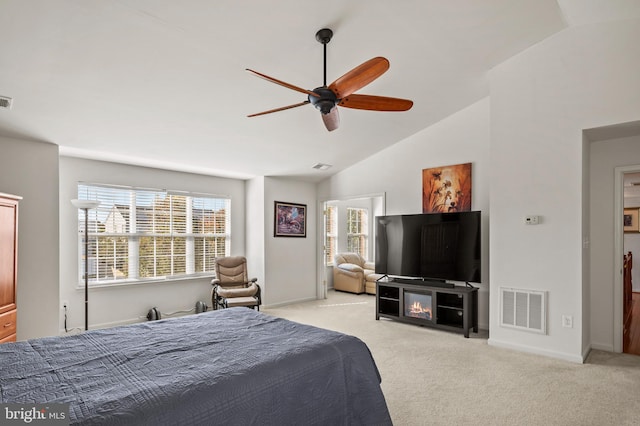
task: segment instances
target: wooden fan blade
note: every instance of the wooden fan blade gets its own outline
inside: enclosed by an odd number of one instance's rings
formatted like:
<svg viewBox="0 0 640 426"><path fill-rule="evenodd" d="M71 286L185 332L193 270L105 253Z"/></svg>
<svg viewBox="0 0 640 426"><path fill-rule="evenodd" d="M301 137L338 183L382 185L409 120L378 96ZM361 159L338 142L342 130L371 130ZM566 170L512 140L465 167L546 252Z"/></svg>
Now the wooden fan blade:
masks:
<svg viewBox="0 0 640 426"><path fill-rule="evenodd" d="M413 105L413 101L404 99L378 96L355 94L353 94L342 99L339 105L344 107L356 109L378 111L408 111Z"/></svg>
<svg viewBox="0 0 640 426"><path fill-rule="evenodd" d="M389 69L389 62L386 58L380 57L376 57L367 61L348 72L329 85L329 87L336 95L338 99L340 99L350 95L356 91L370 83L376 79Z"/></svg>
<svg viewBox="0 0 640 426"><path fill-rule="evenodd" d="M340 119L338 109L335 105L328 114L321 114L324 124L328 131L332 131L338 128L340 123Z"/></svg>
<svg viewBox="0 0 640 426"><path fill-rule="evenodd" d="M308 104L309 102L308 100L303 102L296 104L291 105L270 110L262 112L249 115L246 117L253 117L268 114L285 110L290 109Z"/></svg>
<svg viewBox="0 0 640 426"><path fill-rule="evenodd" d="M246 70L266 80L282 86L311 96L318 97L319 95L315 92L298 87L282 81L268 76L266 75L250 69L246 69Z"/></svg>

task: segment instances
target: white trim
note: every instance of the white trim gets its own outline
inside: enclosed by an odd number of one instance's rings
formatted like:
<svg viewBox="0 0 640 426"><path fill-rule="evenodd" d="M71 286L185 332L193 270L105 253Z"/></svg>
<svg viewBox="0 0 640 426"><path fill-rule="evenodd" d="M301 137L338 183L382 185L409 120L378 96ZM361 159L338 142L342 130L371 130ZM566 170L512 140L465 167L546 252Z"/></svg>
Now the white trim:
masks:
<svg viewBox="0 0 640 426"><path fill-rule="evenodd" d="M624 212L624 174L629 173L640 172L640 165L635 165L631 166L623 166L615 167L614 182L614 256L613 270L614 272L613 281L613 352L622 353L623 349L623 278L622 280L623 268L622 261L624 249L623 227L622 220Z"/></svg>
<svg viewBox="0 0 640 426"><path fill-rule="evenodd" d="M119 280L95 282L89 284L89 290L96 289L105 289L126 286L139 286L151 284L155 285L161 283L173 283L181 281L191 281L204 280L211 281L216 275L212 275L213 271L185 276L160 277L140 279L119 279ZM75 288L78 291L84 291L84 282L78 282Z"/></svg>
<svg viewBox="0 0 640 426"><path fill-rule="evenodd" d="M327 267L324 261L325 257L324 248L324 225L317 227L318 254L317 259L317 291L318 299L327 299L327 294L328 278L326 274ZM348 196L333 198L319 198L317 205L318 223L323 224L324 222L324 211L328 203L332 202L353 200L354 199L374 199L380 197L382 202L382 215L386 214L386 192L381 192L379 193L372 193L355 196ZM370 240L368 244L372 244Z"/></svg>
<svg viewBox="0 0 640 426"><path fill-rule="evenodd" d="M599 350L604 351L611 352L615 352L614 349L613 345L609 344L592 343L591 345L591 349Z"/></svg>
<svg viewBox="0 0 640 426"><path fill-rule="evenodd" d="M325 274L325 257L324 242L325 238L324 234L325 230L325 220L324 216L326 207L326 202L317 202L317 223L320 225L316 227L316 241L318 241L318 248L316 251L317 255L316 263L317 261L316 274L316 299L327 299L327 278Z"/></svg>
<svg viewBox="0 0 640 426"><path fill-rule="evenodd" d="M312 298L314 297L310 298L306 298L291 300L274 304L265 305L261 305L260 309L263 310L268 309L272 309L286 306L294 304L302 303L311 301L318 300L318 298Z"/></svg>
<svg viewBox="0 0 640 426"><path fill-rule="evenodd" d="M522 352L540 355L580 364L584 363L584 355L580 356L554 351L550 351L531 346L516 344L509 342L502 341L490 338L488 341L488 345L506 349L510 349Z"/></svg>

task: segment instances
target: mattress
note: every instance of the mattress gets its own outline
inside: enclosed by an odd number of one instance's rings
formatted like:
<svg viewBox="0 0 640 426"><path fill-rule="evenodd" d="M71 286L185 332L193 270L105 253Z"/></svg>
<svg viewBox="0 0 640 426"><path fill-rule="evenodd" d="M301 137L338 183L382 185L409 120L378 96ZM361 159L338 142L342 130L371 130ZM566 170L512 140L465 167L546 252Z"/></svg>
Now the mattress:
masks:
<svg viewBox="0 0 640 426"><path fill-rule="evenodd" d="M195 425L216 424L233 425L272 424L389 425L391 421L380 385L380 375L367 346L355 337L278 318L246 308L232 308L182 317L86 332L78 335L46 338L0 345L0 400L4 403L68 403L70 424L95 425Z"/></svg>

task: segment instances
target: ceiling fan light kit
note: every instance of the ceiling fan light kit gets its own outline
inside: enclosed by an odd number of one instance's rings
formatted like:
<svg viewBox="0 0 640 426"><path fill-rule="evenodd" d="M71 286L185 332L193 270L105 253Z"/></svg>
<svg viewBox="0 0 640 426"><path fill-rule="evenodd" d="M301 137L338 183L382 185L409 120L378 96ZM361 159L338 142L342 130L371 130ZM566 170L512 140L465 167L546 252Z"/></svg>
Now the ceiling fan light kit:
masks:
<svg viewBox="0 0 640 426"><path fill-rule="evenodd" d="M368 95L355 94L355 92L375 80L389 69L389 61L382 57L376 57L367 61L348 72L327 86L326 81L327 44L331 41L333 34L331 29L325 28L316 32L316 40L324 46L324 78L323 85L310 91L271 77L253 70L247 69L251 73L268 81L307 95L307 100L299 103L249 115L248 118L286 110L305 105L310 103L321 112L322 119L328 131L332 131L338 128L340 123L339 115L337 106L372 111L407 111L412 107L413 102L405 99Z"/></svg>
<svg viewBox="0 0 640 426"><path fill-rule="evenodd" d="M330 112L335 106L338 99L334 92L327 88L323 87L320 87L313 90L318 95L314 96L309 95L308 99L311 104L323 114L329 114Z"/></svg>

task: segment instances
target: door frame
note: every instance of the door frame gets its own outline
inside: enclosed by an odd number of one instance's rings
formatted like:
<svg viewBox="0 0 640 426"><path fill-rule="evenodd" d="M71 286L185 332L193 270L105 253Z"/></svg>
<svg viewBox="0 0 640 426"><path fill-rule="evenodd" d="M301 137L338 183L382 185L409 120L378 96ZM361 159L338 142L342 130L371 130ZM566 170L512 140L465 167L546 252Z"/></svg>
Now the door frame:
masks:
<svg viewBox="0 0 640 426"><path fill-rule="evenodd" d="M623 222L624 206L624 175L627 173L636 173L640 172L640 165L633 165L631 166L621 166L615 167L614 186L614 257L613 298L613 346L614 352L623 353L623 270L624 238Z"/></svg>
<svg viewBox="0 0 640 426"><path fill-rule="evenodd" d="M318 243L317 254L317 299L327 299L327 294L328 284L327 268L325 264L325 222L324 215L327 203L336 202L340 202L359 199L372 199L379 198L381 206L381 215L386 215L386 192L372 193L360 195L340 197L332 197L319 199L317 204L318 208L317 214L319 226L317 227L318 231L317 238Z"/></svg>

